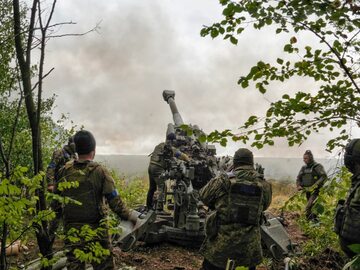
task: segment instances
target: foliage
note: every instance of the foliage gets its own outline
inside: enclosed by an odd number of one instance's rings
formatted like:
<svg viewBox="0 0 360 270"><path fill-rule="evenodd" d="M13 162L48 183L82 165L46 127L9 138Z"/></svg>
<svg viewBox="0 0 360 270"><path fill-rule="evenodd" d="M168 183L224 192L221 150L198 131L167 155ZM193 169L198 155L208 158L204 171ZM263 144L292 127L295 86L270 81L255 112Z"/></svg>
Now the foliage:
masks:
<svg viewBox="0 0 360 270"><path fill-rule="evenodd" d="M120 197L121 197L130 208L134 208L140 205L144 205L145 200L146 202L146 197L148 189L148 181L145 177L141 178L135 178L130 180L126 180L124 176L119 176L114 170L110 172L112 173L112 175L115 180L117 189L118 189Z"/></svg>
<svg viewBox="0 0 360 270"><path fill-rule="evenodd" d="M79 247L74 250L74 254L76 258L83 262L87 262L89 263L93 262L100 263L102 259L110 255L109 249L103 248L100 243L102 238L106 237L107 231L105 224L97 228L92 228L88 225L83 225L80 229L72 228L68 231L65 237L65 241L69 242L72 245Z"/></svg>
<svg viewBox="0 0 360 270"><path fill-rule="evenodd" d="M338 200L344 199L349 189L351 181L350 179L350 175L345 168L342 168L335 177L328 180L321 189L318 197L312 211L316 214L319 222L309 222L303 214L299 219L298 223L305 234L308 235L310 239L304 244L303 249L304 254L311 256L321 253L326 248L332 248L339 251L341 250L339 245L338 236L333 231L335 210ZM292 211L301 211L305 209L306 202L305 193L307 189L296 194L284 205L284 209Z"/></svg>
<svg viewBox="0 0 360 270"><path fill-rule="evenodd" d="M343 270L350 269L360 269L360 244L354 244L349 246L349 248L356 254L352 260L344 266Z"/></svg>
<svg viewBox="0 0 360 270"><path fill-rule="evenodd" d="M248 28L263 30L267 28L274 31L276 35L285 35L288 41L283 46L284 57L275 55L274 64L261 61L254 65L246 75L241 76L238 82L242 88L247 88L252 83L263 94L268 90L271 84L276 82L289 83L291 79L314 81L313 89L303 89L299 83L296 89L292 89L279 100L270 104L264 119L254 115L249 117L247 121L240 127L241 133L235 135L228 130L223 132L215 131L207 137L209 141L217 141L224 144L227 136L247 143L251 136L255 140L252 145L260 148L264 145L274 145L274 137L283 137L287 139L290 146L302 143L312 133L324 128L329 130L340 129L339 135L328 142L328 151L349 138L347 128L349 123L354 122L360 126L360 119L358 110L360 106L359 67L360 60L359 56L360 46L359 34L360 22L359 14L360 8L357 1L340 0L332 1L314 0L310 1L302 0L246 0L242 1L220 0L220 4L224 7L221 21L210 26L205 26L201 31L201 36L209 36L215 38L221 35L235 45L239 42L239 36Z"/></svg>
<svg viewBox="0 0 360 270"><path fill-rule="evenodd" d="M28 168L22 167L16 167L10 179L7 179L0 174L0 229L2 229L3 224L6 224L12 228L9 232L8 241L11 243L20 238L23 240L29 235L29 232L33 232L37 224L50 219L54 218L54 213L51 211L41 211L36 213L35 209L38 198L35 194L35 190L39 188L43 175L40 174L30 178L26 176Z"/></svg>

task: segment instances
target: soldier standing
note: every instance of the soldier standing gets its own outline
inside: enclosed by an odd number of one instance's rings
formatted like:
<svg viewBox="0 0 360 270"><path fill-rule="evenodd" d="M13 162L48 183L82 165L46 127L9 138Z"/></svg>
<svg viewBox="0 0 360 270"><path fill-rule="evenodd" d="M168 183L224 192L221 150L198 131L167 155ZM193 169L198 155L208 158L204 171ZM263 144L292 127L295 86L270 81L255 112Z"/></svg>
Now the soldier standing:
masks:
<svg viewBox="0 0 360 270"><path fill-rule="evenodd" d="M52 158L47 168L46 173L47 183L48 181L47 187L48 191L52 192L54 188L55 183L54 180L60 168L65 165L65 163L72 159L76 159L77 155L75 149L75 145L73 140L73 136L69 137L67 145L64 145L62 149L58 149L53 152Z"/></svg>
<svg viewBox="0 0 360 270"><path fill-rule="evenodd" d="M212 179L209 183L200 190L200 198L212 211L208 217L206 223L206 237L200 251L204 255L203 270L218 270L225 269L229 261L234 266L245 266L252 270L262 261L262 254L260 230L260 224L263 211L267 209L271 202L272 193L271 184L266 181L254 168L254 161L252 152L245 148L241 148L235 152L233 162L234 170L230 173L221 175Z"/></svg>
<svg viewBox="0 0 360 270"><path fill-rule="evenodd" d="M160 177L164 170L166 165L165 162L163 155L165 143L163 142L155 146L154 150L150 156L150 161L148 169L149 181L149 189L147 195L147 199L146 203L147 209L153 209L154 207L154 194L157 189L159 189L163 188L163 184L162 186L161 183Z"/></svg>
<svg viewBox="0 0 360 270"><path fill-rule="evenodd" d="M148 169L149 179L149 189L147 195L147 200L146 205L148 209L154 209L158 211L163 211L164 197L165 180L161 175L166 168L166 159L169 159L173 157L178 158L185 161L189 161L190 159L187 155L183 153L171 145L172 137L168 135L167 139L167 143L162 142L155 147L154 150L150 156L150 161ZM155 196L156 205L154 205L154 198Z"/></svg>
<svg viewBox="0 0 360 270"><path fill-rule="evenodd" d="M296 180L297 190L303 190L304 188L309 189L306 192L307 204L305 209L305 213L308 220L316 219L316 215L311 211L317 197L318 197L320 189L323 185L327 178L327 176L323 166L319 163L315 162L312 152L308 149L303 156L303 160L305 164L300 170Z"/></svg>
<svg viewBox="0 0 360 270"><path fill-rule="evenodd" d="M342 249L346 254L350 258L356 255L354 252L349 249L349 245L356 244L360 244L360 139L354 139L348 143L345 149L344 163L347 168L353 175L351 179L351 187L348 193L347 198L343 203L343 208L342 215L336 218L340 218L339 223L339 227L337 228L337 232L339 235L340 244Z"/></svg>
<svg viewBox="0 0 360 270"><path fill-rule="evenodd" d="M83 130L76 133L74 137L74 141L78 155L78 160L72 160L68 162L60 169L56 183L54 192L63 196L67 196L82 203L79 205L69 203L57 209L58 213L61 212L64 223L64 228L66 233L72 228L80 229L84 225L88 225L93 229L99 228L101 220L105 217L104 206L104 200L105 198L112 211L116 213L121 219L132 221L136 225L138 218L135 212L128 209L122 201L115 187L115 183L109 172L101 165L93 161L95 154L95 150L96 144L94 136L88 131ZM72 270L85 269L85 263L80 262L74 255L74 250L84 248L84 244L75 244L65 240L65 247L69 250L66 254L67 258L67 269ZM107 269L115 269L112 254L104 259L101 263L92 262L94 270ZM80 185L76 188L69 188L62 191L58 190L58 185L63 182L75 182L76 180ZM99 241L103 248L109 249L110 245L109 236L106 227L105 231Z"/></svg>

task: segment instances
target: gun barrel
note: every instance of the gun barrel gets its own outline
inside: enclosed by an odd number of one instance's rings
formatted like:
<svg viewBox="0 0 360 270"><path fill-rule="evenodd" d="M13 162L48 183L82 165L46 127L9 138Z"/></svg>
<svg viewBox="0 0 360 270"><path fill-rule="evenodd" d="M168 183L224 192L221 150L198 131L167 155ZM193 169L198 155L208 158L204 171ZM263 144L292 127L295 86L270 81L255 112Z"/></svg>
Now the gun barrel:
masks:
<svg viewBox="0 0 360 270"><path fill-rule="evenodd" d="M177 126L183 125L184 123L182 118L177 108L175 101L175 92L171 90L164 90L163 93L163 97L165 101L169 104L173 117L174 124Z"/></svg>

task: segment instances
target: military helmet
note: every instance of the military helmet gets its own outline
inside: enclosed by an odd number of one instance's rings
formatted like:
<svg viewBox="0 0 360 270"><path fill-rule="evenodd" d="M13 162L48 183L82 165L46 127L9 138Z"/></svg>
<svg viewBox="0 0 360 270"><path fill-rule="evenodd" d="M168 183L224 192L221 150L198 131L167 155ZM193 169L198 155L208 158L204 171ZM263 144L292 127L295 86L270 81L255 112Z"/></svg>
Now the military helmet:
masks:
<svg viewBox="0 0 360 270"><path fill-rule="evenodd" d="M91 132L84 130L79 130L74 136L74 140L76 151L79 155L85 154L89 154L90 152L95 150L96 144L95 138Z"/></svg>
<svg viewBox="0 0 360 270"><path fill-rule="evenodd" d="M237 150L234 155L233 162L234 167L240 166L243 165L254 165L254 162L253 153L249 150L245 148L241 148Z"/></svg>
<svg viewBox="0 0 360 270"><path fill-rule="evenodd" d="M354 169L356 163L360 164L360 139L353 139L347 144L345 148L344 163L350 172L354 172L355 167Z"/></svg>

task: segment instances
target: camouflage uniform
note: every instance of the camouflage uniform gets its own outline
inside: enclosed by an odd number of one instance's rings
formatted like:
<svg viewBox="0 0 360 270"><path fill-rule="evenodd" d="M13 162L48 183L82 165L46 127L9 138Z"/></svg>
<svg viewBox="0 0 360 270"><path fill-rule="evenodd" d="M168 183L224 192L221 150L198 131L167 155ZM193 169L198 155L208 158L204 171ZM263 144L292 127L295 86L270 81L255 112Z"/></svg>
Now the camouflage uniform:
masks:
<svg viewBox="0 0 360 270"><path fill-rule="evenodd" d="M262 261L262 255L260 229L260 217L263 211L270 205L272 193L270 184L264 180L260 174L255 171L253 166L249 165L237 166L231 175L224 174L211 180L207 185L200 190L200 198L210 209L215 210L208 217L206 223L206 238L201 248L201 252L204 257L204 262L203 267L206 269L225 269L228 259L233 260L236 266L245 266L253 268ZM250 193L258 195L252 198ZM212 265L208 268L206 264Z"/></svg>
<svg viewBox="0 0 360 270"><path fill-rule="evenodd" d="M356 255L348 246L354 244L360 244L360 139L354 139L348 143L345 149L344 161L345 165L348 169L353 175L351 179L351 187L348 193L345 201L342 208L343 209L342 214L339 221L340 225L337 232L339 235L340 245L342 249L347 255L350 259ZM352 269L360 269L359 265L357 268L354 265ZM337 221L338 216L334 219Z"/></svg>
<svg viewBox="0 0 360 270"><path fill-rule="evenodd" d="M307 204L305 210L306 216L309 220L315 216L311 211L317 197L318 197L320 189L323 185L327 177L326 173L323 166L319 163L314 161L309 164L302 166L297 177L296 181L297 185L304 188L308 188L312 187L315 188L311 191L306 191Z"/></svg>
<svg viewBox="0 0 360 270"><path fill-rule="evenodd" d="M98 228L101 219L105 217L104 206L104 198L112 210L122 219L128 220L130 216L130 210L125 206L117 192L114 181L109 172L99 164L90 160L82 161L75 161L73 160L66 163L64 167L60 169L59 174L58 182L55 188L55 192L63 196L67 196L83 203L82 205L68 204L61 208L64 223L64 227L66 232L71 228L75 228L80 229L83 225L87 224L94 228ZM85 269L85 265L77 260L73 254L74 248L84 248L84 244L82 243L75 246L69 242L65 242L66 247L70 250L67 254L68 261L67 268L69 270ZM99 269L114 269L114 264L112 254L104 259L100 264L94 263L93 266L95 270ZM67 189L61 192L57 188L58 184L64 182L72 182L79 181L79 187ZM106 229L103 237L98 240L103 247L109 249L110 245L109 236Z"/></svg>
<svg viewBox="0 0 360 270"><path fill-rule="evenodd" d="M62 149L58 149L53 152L52 158L47 168L46 172L46 176L48 183L48 187L54 186L56 176L60 168L65 165L65 163L71 160L71 159L75 159L76 157L75 149L69 145L65 145Z"/></svg>
<svg viewBox="0 0 360 270"><path fill-rule="evenodd" d="M147 196L147 200L146 204L148 209L152 209L154 207L153 202L154 195L155 191L159 191L164 189L164 185L165 183L160 178L160 176L163 172L165 168L165 162L163 156L162 156L164 151L165 143L159 143L154 149L153 153L151 154L150 161L148 169L149 181L149 188Z"/></svg>
<svg viewBox="0 0 360 270"><path fill-rule="evenodd" d="M346 254L350 257L357 255L347 247L352 244L360 244L360 175L352 177L352 183L351 188L348 195L348 199L345 204L346 204L345 209L343 222L339 237L341 247ZM350 193L351 197L349 198Z"/></svg>
<svg viewBox="0 0 360 270"><path fill-rule="evenodd" d="M182 160L189 161L189 157L185 154L176 148L171 146L163 142L157 145L154 149L153 153L151 154L150 161L148 169L149 179L149 188L147 196L147 208L151 209L155 206L153 201L154 197L157 202L157 210L162 210L165 197L164 199L165 179L161 175L166 168L166 163L164 159L174 157L178 158Z"/></svg>

